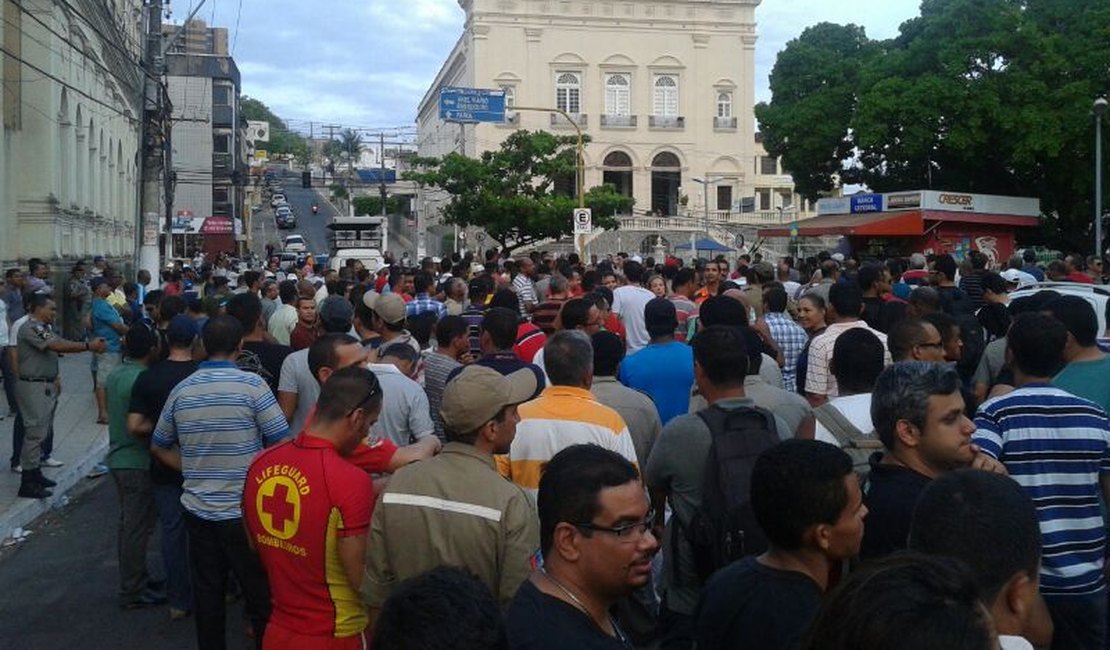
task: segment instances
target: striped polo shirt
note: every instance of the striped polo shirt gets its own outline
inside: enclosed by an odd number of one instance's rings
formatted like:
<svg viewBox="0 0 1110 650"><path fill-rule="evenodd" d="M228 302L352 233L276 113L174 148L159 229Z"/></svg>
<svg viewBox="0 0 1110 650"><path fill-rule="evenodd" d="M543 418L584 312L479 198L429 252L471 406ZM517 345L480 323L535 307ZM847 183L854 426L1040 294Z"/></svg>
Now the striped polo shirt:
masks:
<svg viewBox="0 0 1110 650"><path fill-rule="evenodd" d="M1110 473L1110 417L1094 403L1046 384L1028 384L1011 393L985 402L980 408L975 419L977 428L972 440L986 453L1003 462L1009 473L1032 498L1037 510L1042 537L1041 592L1048 596L1074 596L1096 594L1105 590L1102 572L1105 544L1104 520L1100 507L1099 478Z"/></svg>
<svg viewBox="0 0 1110 650"><path fill-rule="evenodd" d="M577 444L595 444L617 452L636 465L637 457L631 436L624 421L617 411L599 403L590 391L570 386L550 386L543 391L538 398L519 406L520 421L507 458L499 458L499 470L535 498L538 492L541 469L555 454L569 446Z"/></svg>
<svg viewBox="0 0 1110 650"><path fill-rule="evenodd" d="M167 449L179 444L184 478L182 504L192 515L211 521L223 521L241 518L241 503L247 470L253 458L262 448L276 443L288 435L289 427L271 391L263 378L256 374L242 371L229 361L208 361L200 364L198 370L184 380L171 392L152 437L152 444Z"/></svg>

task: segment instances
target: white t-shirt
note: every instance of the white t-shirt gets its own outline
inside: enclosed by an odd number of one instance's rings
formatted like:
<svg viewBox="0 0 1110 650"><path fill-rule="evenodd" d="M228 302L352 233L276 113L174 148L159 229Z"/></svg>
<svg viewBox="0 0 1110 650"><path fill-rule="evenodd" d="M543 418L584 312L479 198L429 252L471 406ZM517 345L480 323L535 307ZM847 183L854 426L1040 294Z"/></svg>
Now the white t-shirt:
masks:
<svg viewBox="0 0 1110 650"><path fill-rule="evenodd" d="M871 405L871 393L860 394L833 398L829 402L863 433L871 433L874 429L870 413ZM839 446L839 442L834 435L817 420L815 424L815 439Z"/></svg>
<svg viewBox="0 0 1110 650"><path fill-rule="evenodd" d="M7 314L7 303L0 299L0 347L7 347L9 344L9 332L10 328L8 323Z"/></svg>
<svg viewBox="0 0 1110 650"><path fill-rule="evenodd" d="M1034 650L1034 646L1029 641L1022 637L1009 635L999 635L999 639L1001 650Z"/></svg>
<svg viewBox="0 0 1110 650"><path fill-rule="evenodd" d="M650 291L640 286L628 285L614 289L614 296L612 311L618 314L625 328L628 347L627 353L631 354L646 346L650 341L646 328L644 313L645 305L656 296Z"/></svg>
<svg viewBox="0 0 1110 650"><path fill-rule="evenodd" d="M7 346L11 347L16 347L18 340L18 335L22 326L29 320L30 316L29 314L25 314L25 315L16 320L11 326L8 336L9 338Z"/></svg>
<svg viewBox="0 0 1110 650"><path fill-rule="evenodd" d="M321 387L311 373L308 363L308 348L288 354L282 364L278 386L278 392L295 393L298 398L297 406L290 424L290 434L297 435L302 431L310 413L318 400Z"/></svg>

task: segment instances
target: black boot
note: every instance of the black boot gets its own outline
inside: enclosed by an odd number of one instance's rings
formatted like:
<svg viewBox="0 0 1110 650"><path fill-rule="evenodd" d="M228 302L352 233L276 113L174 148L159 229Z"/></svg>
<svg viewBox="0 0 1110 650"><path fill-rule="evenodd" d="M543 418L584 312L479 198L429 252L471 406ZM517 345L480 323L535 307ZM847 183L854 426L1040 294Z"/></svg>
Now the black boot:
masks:
<svg viewBox="0 0 1110 650"><path fill-rule="evenodd" d="M39 470L27 470L25 469L22 474L21 482L18 494L19 497L41 499L50 497L53 493L44 486L38 482L36 474L40 474Z"/></svg>
<svg viewBox="0 0 1110 650"><path fill-rule="evenodd" d="M41 485L45 488L54 488L57 484L56 482L47 478L43 475L41 467L35 470L35 480Z"/></svg>

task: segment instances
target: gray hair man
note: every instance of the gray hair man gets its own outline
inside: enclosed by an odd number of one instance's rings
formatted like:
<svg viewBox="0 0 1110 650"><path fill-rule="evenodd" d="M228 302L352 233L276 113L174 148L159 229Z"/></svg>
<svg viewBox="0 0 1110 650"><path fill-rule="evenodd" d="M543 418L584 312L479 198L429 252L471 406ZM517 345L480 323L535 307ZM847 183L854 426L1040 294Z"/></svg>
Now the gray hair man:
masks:
<svg viewBox="0 0 1110 650"><path fill-rule="evenodd" d="M1001 464L970 443L975 426L966 415L959 376L953 368L942 364L919 362L900 362L887 367L878 377L871 398L871 415L875 431L885 448L870 458L870 486L864 501L870 512L861 550L861 559L880 558L905 548L914 507L920 494L932 479L949 470L970 467L1006 473Z"/></svg>

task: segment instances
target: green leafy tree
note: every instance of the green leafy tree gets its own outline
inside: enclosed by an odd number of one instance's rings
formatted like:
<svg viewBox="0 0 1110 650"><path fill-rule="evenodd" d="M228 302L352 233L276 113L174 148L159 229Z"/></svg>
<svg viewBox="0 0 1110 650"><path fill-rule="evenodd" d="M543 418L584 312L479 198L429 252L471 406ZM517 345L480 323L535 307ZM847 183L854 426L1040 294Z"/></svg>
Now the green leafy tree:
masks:
<svg viewBox="0 0 1110 650"><path fill-rule="evenodd" d="M808 198L813 199L831 190L837 179L845 176L842 162L852 155L854 143L850 135L850 122L854 113L861 67L878 51L861 26L822 23L806 29L781 52L770 74L770 85L773 95L772 103L761 103L754 108L762 129L764 147L770 155L782 158L783 167L792 173L797 191Z"/></svg>
<svg viewBox="0 0 1110 650"><path fill-rule="evenodd" d="M270 135L268 143L262 143L261 147L265 149L272 154L289 154L297 158L303 158L309 155L308 143L303 136L289 129L287 124L269 109L262 101L246 96L242 96L240 104L240 110L244 119L251 121L267 121L270 125Z"/></svg>
<svg viewBox="0 0 1110 650"><path fill-rule="evenodd" d="M442 212L444 222L453 225L481 228L507 252L550 238L562 238L573 233L572 212L577 205L573 181L566 183L575 176L575 137L555 135L547 132L519 130L507 137L498 149L484 152L480 158L470 158L453 152L441 158L419 158L412 160L416 171L404 173L402 177L426 187L438 188L449 196ZM613 230L618 224L615 215L631 211L633 199L619 194L610 184L592 188L584 195L586 205L592 209L594 226Z"/></svg>
<svg viewBox="0 0 1110 650"><path fill-rule="evenodd" d="M380 196L358 196L353 199L356 215L379 215L382 213ZM386 214L408 214L408 201L396 196L388 196L386 202Z"/></svg>
<svg viewBox="0 0 1110 650"><path fill-rule="evenodd" d="M835 174L845 182L862 182L875 191L927 188L1040 197L1045 216L1043 233L1052 244L1080 250L1089 249L1093 191L1093 128L1090 103L1110 86L1110 0L1077 3L1064 0L924 0L920 15L904 23L897 38L871 42L857 26L818 25L808 29L779 55L771 78L772 101L756 108L768 153L782 156L803 195L813 199L832 187Z"/></svg>

